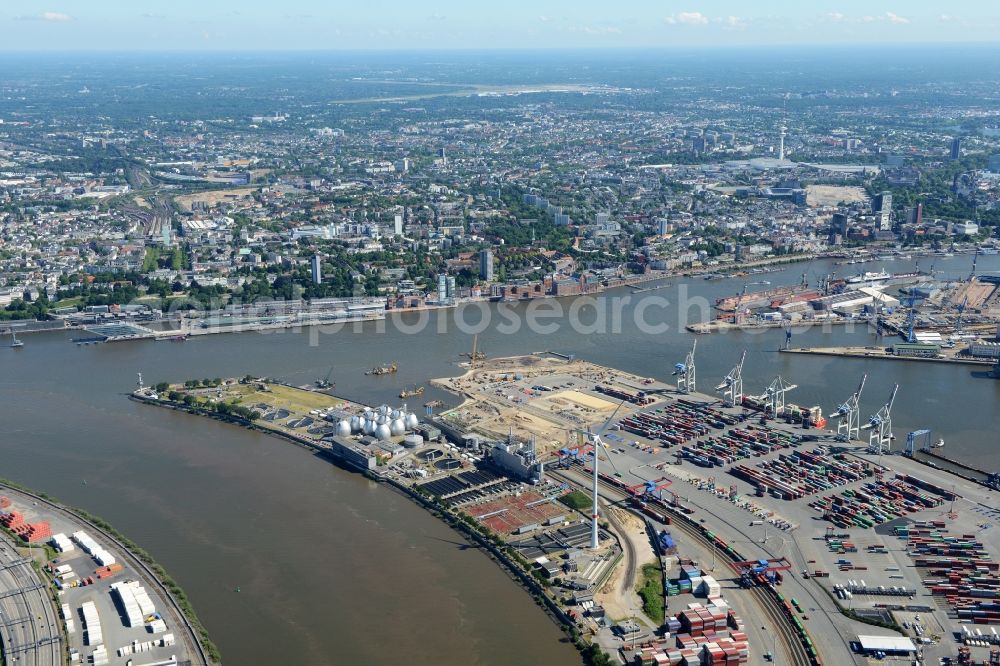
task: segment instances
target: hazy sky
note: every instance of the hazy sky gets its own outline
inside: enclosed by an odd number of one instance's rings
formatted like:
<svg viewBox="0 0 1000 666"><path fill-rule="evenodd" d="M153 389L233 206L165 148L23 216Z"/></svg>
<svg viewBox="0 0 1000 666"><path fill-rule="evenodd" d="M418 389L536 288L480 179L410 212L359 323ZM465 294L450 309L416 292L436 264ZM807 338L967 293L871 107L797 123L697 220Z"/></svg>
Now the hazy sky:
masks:
<svg viewBox="0 0 1000 666"><path fill-rule="evenodd" d="M0 50L146 49L338 49L636 47L953 42L1000 42L1000 0L951 0L947 2L923 0L706 0L561 0L352 0L67 0L0 0Z"/></svg>

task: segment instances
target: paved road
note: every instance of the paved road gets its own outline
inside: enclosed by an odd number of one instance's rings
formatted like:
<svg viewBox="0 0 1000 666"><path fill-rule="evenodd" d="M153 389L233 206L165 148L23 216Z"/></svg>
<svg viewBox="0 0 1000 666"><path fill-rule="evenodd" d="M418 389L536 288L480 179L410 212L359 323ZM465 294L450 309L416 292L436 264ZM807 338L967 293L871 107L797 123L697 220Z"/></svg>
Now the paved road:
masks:
<svg viewBox="0 0 1000 666"><path fill-rule="evenodd" d="M32 567L28 559L21 557L13 543L4 536L0 541L0 638L3 642L5 664L17 664L21 666L57 666L64 663L61 630L61 623L56 614L56 610L48 595L48 590Z"/></svg>

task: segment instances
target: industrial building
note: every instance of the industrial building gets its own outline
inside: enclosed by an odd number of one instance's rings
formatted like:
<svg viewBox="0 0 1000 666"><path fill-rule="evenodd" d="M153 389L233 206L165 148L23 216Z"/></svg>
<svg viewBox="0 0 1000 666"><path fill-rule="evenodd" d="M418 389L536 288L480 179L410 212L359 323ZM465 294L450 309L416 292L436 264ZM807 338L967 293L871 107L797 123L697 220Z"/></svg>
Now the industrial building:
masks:
<svg viewBox="0 0 1000 666"><path fill-rule="evenodd" d="M510 475L521 480L537 483L544 479L544 463L540 462L537 458L533 442L525 444L509 439L505 442L496 442L490 452L490 458L495 465Z"/></svg>
<svg viewBox="0 0 1000 666"><path fill-rule="evenodd" d="M968 354L976 358L995 359L1000 360L1000 342L992 341L975 341L968 346Z"/></svg>
<svg viewBox="0 0 1000 666"><path fill-rule="evenodd" d="M858 635L858 644L861 652L874 656L881 653L887 656L908 656L916 653L916 648L913 642L910 638L895 636L882 636Z"/></svg>

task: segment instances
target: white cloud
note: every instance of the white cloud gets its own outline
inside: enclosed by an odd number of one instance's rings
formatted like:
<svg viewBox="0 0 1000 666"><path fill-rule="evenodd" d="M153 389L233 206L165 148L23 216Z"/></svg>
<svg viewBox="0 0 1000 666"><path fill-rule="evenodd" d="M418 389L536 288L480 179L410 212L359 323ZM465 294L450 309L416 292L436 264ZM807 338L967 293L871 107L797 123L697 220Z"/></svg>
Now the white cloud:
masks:
<svg viewBox="0 0 1000 666"><path fill-rule="evenodd" d="M740 30L747 27L747 21L737 16L729 15L729 16L713 19L713 22L719 23L726 27L726 28Z"/></svg>
<svg viewBox="0 0 1000 666"><path fill-rule="evenodd" d="M949 22L955 20L955 17L947 14L943 14L939 16L938 20L942 22Z"/></svg>
<svg viewBox="0 0 1000 666"><path fill-rule="evenodd" d="M34 15L25 15L14 17L18 20L30 20L52 22L64 22L73 21L75 17L59 12L47 11L40 14Z"/></svg>
<svg viewBox="0 0 1000 666"><path fill-rule="evenodd" d="M582 27L570 27L569 32L577 32L589 35L615 35L622 34L622 30L620 28L612 26L595 27L587 26Z"/></svg>
<svg viewBox="0 0 1000 666"><path fill-rule="evenodd" d="M551 20L548 16L542 15L538 17L539 21L544 22L548 22Z"/></svg>
<svg viewBox="0 0 1000 666"><path fill-rule="evenodd" d="M668 16L664 19L666 23L671 25L675 24L698 25L704 25L710 22L709 21L708 17L699 12L681 12L675 15Z"/></svg>
<svg viewBox="0 0 1000 666"><path fill-rule="evenodd" d="M912 23L910 19L892 12L887 12L883 15L871 15L849 16L839 12L828 12L821 16L822 20L837 23L854 23L869 24L882 22L886 22L896 25L903 25ZM949 20L943 16L941 20Z"/></svg>

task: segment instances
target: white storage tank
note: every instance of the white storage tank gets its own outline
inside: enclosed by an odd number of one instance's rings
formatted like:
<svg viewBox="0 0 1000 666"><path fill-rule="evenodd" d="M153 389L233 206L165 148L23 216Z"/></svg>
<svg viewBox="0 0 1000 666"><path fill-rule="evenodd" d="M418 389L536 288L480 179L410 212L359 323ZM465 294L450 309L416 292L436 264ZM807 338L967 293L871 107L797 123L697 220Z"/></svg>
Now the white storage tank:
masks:
<svg viewBox="0 0 1000 666"><path fill-rule="evenodd" d="M417 427L419 423L417 416L411 412L404 417L404 424L407 430L411 430Z"/></svg>
<svg viewBox="0 0 1000 666"><path fill-rule="evenodd" d="M411 449L420 447L423 443L423 438L420 434L411 433L413 434L408 434L404 437L403 444L405 448L409 448Z"/></svg>
<svg viewBox="0 0 1000 666"><path fill-rule="evenodd" d="M371 435L374 433L376 425L373 420L363 420L362 431L364 434Z"/></svg>
<svg viewBox="0 0 1000 666"><path fill-rule="evenodd" d="M398 436L403 435L406 429L404 422L401 418L395 418L389 425L391 434L394 436Z"/></svg>
<svg viewBox="0 0 1000 666"><path fill-rule="evenodd" d="M349 436L352 431L351 423L346 420L341 420L337 423L336 430L336 434L340 436Z"/></svg>
<svg viewBox="0 0 1000 666"><path fill-rule="evenodd" d="M378 425L374 430L374 435L377 439L382 441L391 439L392 434L389 425L383 423Z"/></svg>
<svg viewBox="0 0 1000 666"><path fill-rule="evenodd" d="M357 415L352 416L350 421L350 425L352 432L360 432L362 429L362 423L363 419Z"/></svg>

